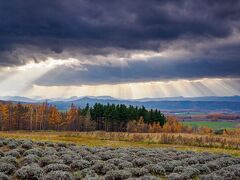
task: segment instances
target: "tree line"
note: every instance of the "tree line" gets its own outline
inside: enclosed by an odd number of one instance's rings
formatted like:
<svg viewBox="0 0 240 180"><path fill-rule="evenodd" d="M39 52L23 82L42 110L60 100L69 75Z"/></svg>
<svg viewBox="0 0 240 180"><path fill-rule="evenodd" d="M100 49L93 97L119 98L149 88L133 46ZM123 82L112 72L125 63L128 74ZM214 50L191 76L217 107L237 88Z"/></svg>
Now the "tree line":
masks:
<svg viewBox="0 0 240 180"><path fill-rule="evenodd" d="M87 104L84 108L76 107L73 103L68 110L64 111L58 110L56 106L47 103L47 102L40 104L32 104L10 103L0 102L0 130L60 130L83 131L103 130L106 131L121 131L123 132L128 130L129 124L140 119L146 124L157 124L162 127L166 122L166 118L159 110L147 109L143 106L141 107L127 106L123 104L117 105L113 104L109 104L105 105L98 103L91 107Z"/></svg>

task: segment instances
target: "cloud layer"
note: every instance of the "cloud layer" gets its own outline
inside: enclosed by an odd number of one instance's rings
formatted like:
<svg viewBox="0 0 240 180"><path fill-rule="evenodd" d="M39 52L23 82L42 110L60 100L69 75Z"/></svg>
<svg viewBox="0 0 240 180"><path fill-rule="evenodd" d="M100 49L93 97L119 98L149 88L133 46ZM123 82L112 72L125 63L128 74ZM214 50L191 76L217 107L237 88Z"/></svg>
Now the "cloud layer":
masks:
<svg viewBox="0 0 240 180"><path fill-rule="evenodd" d="M135 1L123 0L119 1L97 0L67 0L52 1L46 0L37 1L29 0L22 1L16 0L0 2L0 68L23 66L31 62L40 63L50 58L61 61L75 60L71 66L63 64L50 70L32 82L39 85L72 85L95 84L108 84L132 82L141 82L178 79L223 78L240 78L240 1L236 0L221 1L215 0L210 1L206 0L175 0L171 1L163 0L141 0Z"/></svg>

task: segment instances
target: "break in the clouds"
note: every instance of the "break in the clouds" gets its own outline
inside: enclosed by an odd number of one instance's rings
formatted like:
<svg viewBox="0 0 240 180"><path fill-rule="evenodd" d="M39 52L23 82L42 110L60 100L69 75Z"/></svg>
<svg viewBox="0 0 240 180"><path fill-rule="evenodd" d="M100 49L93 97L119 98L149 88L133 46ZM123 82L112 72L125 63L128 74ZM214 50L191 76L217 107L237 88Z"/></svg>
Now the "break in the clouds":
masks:
<svg viewBox="0 0 240 180"><path fill-rule="evenodd" d="M231 93L240 94L239 87L240 70L240 1L236 0L221 1L217 0L175 0L171 1L163 0L138 0L134 1L124 0L100 0L63 0L55 1L43 0L39 1L31 0L11 0L0 2L0 82L2 94L10 93L9 89L14 89L13 94L32 91L37 92L36 87L60 87L65 92L68 87L92 86L97 87L113 84L117 85L129 83L143 83L146 87L148 82L171 81L186 80L194 82L199 79L227 79L227 83L232 80ZM81 95L81 92L75 91L75 95ZM228 91L216 95L226 95ZM99 95L108 95L107 91ZM201 92L196 95L208 95ZM172 96L180 94L172 92ZM21 80L21 84L16 85Z"/></svg>

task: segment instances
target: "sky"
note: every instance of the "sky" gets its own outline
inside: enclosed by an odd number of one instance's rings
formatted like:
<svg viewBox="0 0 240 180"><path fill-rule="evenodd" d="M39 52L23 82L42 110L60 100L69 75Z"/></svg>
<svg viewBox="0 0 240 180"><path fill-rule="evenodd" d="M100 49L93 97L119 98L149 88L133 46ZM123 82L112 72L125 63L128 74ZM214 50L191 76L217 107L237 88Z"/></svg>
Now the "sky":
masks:
<svg viewBox="0 0 240 180"><path fill-rule="evenodd" d="M127 99L183 96L187 97L206 96L225 96L240 95L240 0L221 1L217 0L147 0L138 0L134 1L124 0L60 0L56 1L42 0L9 0L0 2L0 96L18 96L52 98L78 96L110 96Z"/></svg>

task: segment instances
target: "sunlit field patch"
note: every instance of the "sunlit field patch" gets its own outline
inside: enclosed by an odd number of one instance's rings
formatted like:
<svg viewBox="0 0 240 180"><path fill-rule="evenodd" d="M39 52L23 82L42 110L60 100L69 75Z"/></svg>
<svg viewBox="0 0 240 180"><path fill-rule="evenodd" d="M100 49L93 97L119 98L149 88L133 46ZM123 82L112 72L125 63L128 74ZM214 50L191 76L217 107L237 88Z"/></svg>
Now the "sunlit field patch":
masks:
<svg viewBox="0 0 240 180"><path fill-rule="evenodd" d="M66 132L44 131L33 132L25 131L17 131L7 132L0 132L0 137L20 139L29 139L35 141L43 141L60 142L75 143L79 145L86 145L92 147L101 147L105 146L110 147L133 147L156 148L174 148L180 150L189 150L197 152L206 152L204 151L215 153L224 153L236 156L240 156L240 152L239 148L240 140L238 136L210 135L189 134L165 133L128 133L106 132ZM221 144L220 142L224 143L226 144Z"/></svg>

